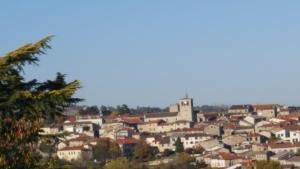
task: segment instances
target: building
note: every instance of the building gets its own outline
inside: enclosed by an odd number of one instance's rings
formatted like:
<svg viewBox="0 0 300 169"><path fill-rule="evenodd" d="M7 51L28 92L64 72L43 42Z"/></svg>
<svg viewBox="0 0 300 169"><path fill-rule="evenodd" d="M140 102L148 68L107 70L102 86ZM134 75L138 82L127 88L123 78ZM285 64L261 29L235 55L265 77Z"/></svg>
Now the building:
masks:
<svg viewBox="0 0 300 169"><path fill-rule="evenodd" d="M300 147L300 142L295 143L285 142L277 142L275 143L269 143L268 146L268 150L273 152L277 154L278 153L286 151L287 152L297 153L297 152Z"/></svg>
<svg viewBox="0 0 300 169"><path fill-rule="evenodd" d="M187 129L191 128L192 124L190 121L181 120L169 123L164 122L166 121L161 120L157 120L155 121L151 121L139 124L138 127L139 132L159 133L169 132L174 130Z"/></svg>
<svg viewBox="0 0 300 169"><path fill-rule="evenodd" d="M212 156L209 163L211 168L225 168L241 163L241 158L234 154L230 153L226 153L222 152L222 153L217 154L219 155Z"/></svg>
<svg viewBox="0 0 300 169"><path fill-rule="evenodd" d="M58 158L64 160L68 161L77 160L88 160L92 158L92 152L90 148L86 146L80 146L76 147L65 147L61 149L58 150L57 153Z"/></svg>
<svg viewBox="0 0 300 169"><path fill-rule="evenodd" d="M277 105L271 104L263 104L259 105L255 105L252 107L254 107L254 111L258 114L257 115L265 117L268 119L276 117L278 112L277 107Z"/></svg>
<svg viewBox="0 0 300 169"><path fill-rule="evenodd" d="M229 108L228 113L231 114L248 114L252 112L253 112L253 108L252 105L233 105Z"/></svg>
<svg viewBox="0 0 300 169"><path fill-rule="evenodd" d="M145 114L144 119L145 122L160 120L163 120L167 122L168 123L174 122L182 120L192 122L195 120L193 108L193 99L186 96L186 97L179 100L178 105L177 103L178 108L177 109L175 105L171 105L170 110L169 112L161 113L149 113ZM178 112L176 112L174 111L178 110Z"/></svg>
<svg viewBox="0 0 300 169"><path fill-rule="evenodd" d="M119 146L121 150L123 156L129 156L133 155L134 150L134 146L135 146L137 142L138 141L132 138L119 138L121 139L117 139L116 142Z"/></svg>
<svg viewBox="0 0 300 169"><path fill-rule="evenodd" d="M211 135L217 136L221 136L222 133L223 135L223 127L218 124L211 124L205 127L204 128L204 133Z"/></svg>
<svg viewBox="0 0 300 169"><path fill-rule="evenodd" d="M184 149L194 148L200 145L201 142L209 140L213 138L211 135L204 134L200 134L201 133L197 134L175 134L171 136L170 137L170 144L173 145L174 145L177 139L180 138L180 141L183 143Z"/></svg>

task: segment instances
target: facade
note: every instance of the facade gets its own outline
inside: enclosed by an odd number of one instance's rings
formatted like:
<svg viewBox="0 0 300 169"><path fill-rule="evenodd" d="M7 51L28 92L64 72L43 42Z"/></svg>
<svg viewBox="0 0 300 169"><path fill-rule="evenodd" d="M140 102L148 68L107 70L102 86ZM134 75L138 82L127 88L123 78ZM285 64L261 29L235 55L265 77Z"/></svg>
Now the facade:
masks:
<svg viewBox="0 0 300 169"><path fill-rule="evenodd" d="M149 113L145 115L144 120L146 122L159 120L163 120L169 123L170 123L183 120L186 121L193 122L195 118L194 116L193 107L193 99L191 98L186 97L181 99L180 98L178 105L177 103L178 108L177 109L175 105L170 106L170 112L162 113ZM178 112L174 112L177 110L178 110Z"/></svg>
<svg viewBox="0 0 300 169"><path fill-rule="evenodd" d="M217 136L221 136L222 132L223 132L223 128L218 124L211 124L205 127L204 128L204 133L211 135Z"/></svg>
<svg viewBox="0 0 300 169"><path fill-rule="evenodd" d="M276 117L278 112L277 107L276 105L270 104L265 104L263 105L256 105L252 106L254 107L254 111L258 114L257 115L265 117L268 119L270 119Z"/></svg>
<svg viewBox="0 0 300 169"><path fill-rule="evenodd" d="M100 126L103 124L103 120L99 114L91 115L90 114L86 115L76 116L76 121L79 122L90 122Z"/></svg>
<svg viewBox="0 0 300 169"><path fill-rule="evenodd" d="M92 158L92 152L90 148L82 146L77 146L79 147L65 147L57 151L57 157L60 159L68 161L77 160L87 160Z"/></svg>
<svg viewBox="0 0 300 169"><path fill-rule="evenodd" d="M157 121L151 121L139 124L138 127L139 132L159 133L163 133L172 131L174 130L187 129L191 128L192 125L190 121L187 121L183 120L170 123L166 123L165 121L159 120Z"/></svg>
<svg viewBox="0 0 300 169"><path fill-rule="evenodd" d="M268 150L277 154L277 153L284 152L288 152L297 153L297 152L300 147L300 143L299 142L297 143L283 142L279 142L277 143L269 143L268 146Z"/></svg>
<svg viewBox="0 0 300 169"><path fill-rule="evenodd" d="M206 141L212 139L212 136L205 134L176 134L172 136L170 136L170 144L173 145L174 145L178 137L181 141L182 142L185 149L192 148L194 148L200 145L201 142Z"/></svg>
<svg viewBox="0 0 300 169"><path fill-rule="evenodd" d="M232 105L228 111L229 114L247 114L252 112L253 110L253 109L252 105Z"/></svg>

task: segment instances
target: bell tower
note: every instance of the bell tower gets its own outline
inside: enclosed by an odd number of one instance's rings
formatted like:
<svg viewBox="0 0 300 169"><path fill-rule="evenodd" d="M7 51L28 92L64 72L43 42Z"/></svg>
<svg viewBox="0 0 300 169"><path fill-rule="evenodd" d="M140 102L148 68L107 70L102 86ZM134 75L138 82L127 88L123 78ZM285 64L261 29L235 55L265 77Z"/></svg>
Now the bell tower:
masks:
<svg viewBox="0 0 300 169"><path fill-rule="evenodd" d="M184 120L189 121L191 122L194 121L193 104L193 99L188 97L188 95L185 96L185 97L179 100L179 107L178 118L176 119L180 120Z"/></svg>

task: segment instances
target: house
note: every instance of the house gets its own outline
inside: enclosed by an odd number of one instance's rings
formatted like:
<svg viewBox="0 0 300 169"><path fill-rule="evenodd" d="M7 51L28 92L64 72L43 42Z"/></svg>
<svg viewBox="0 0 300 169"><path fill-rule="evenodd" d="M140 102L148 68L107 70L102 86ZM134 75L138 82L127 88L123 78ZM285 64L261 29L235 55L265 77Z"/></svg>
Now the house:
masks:
<svg viewBox="0 0 300 169"><path fill-rule="evenodd" d="M77 160L88 160L92 158L92 152L90 147L86 146L79 146L75 147L65 147L57 151L57 157L60 159L68 161Z"/></svg>
<svg viewBox="0 0 300 169"><path fill-rule="evenodd" d="M214 112L204 112L202 113L198 113L197 116L197 122L209 122L216 121L219 115L218 113Z"/></svg>
<svg viewBox="0 0 300 169"><path fill-rule="evenodd" d="M295 143L285 142L273 142L268 144L268 150L273 152L277 154L277 153L286 151L288 152L297 153L297 151L300 147L300 142Z"/></svg>
<svg viewBox="0 0 300 169"><path fill-rule="evenodd" d="M204 133L211 135L217 136L221 136L223 133L223 127L218 124L211 124L205 127L204 128Z"/></svg>
<svg viewBox="0 0 300 169"><path fill-rule="evenodd" d="M298 125L288 125L290 126L285 126L283 127L286 131L288 133L288 137L286 138L285 139L285 140L289 140L291 142L300 142L300 126Z"/></svg>
<svg viewBox="0 0 300 169"><path fill-rule="evenodd" d="M158 126L161 124L166 123L164 120L159 119L159 120L150 121L139 124L138 125L138 131L141 132L157 133L162 132L160 131Z"/></svg>
<svg viewBox="0 0 300 169"><path fill-rule="evenodd" d="M51 124L53 125L48 125L41 128L42 131L39 133L42 135L53 135L58 134L63 132L63 125L59 124Z"/></svg>
<svg viewBox="0 0 300 169"><path fill-rule="evenodd" d="M277 107L277 105L271 104L261 104L259 105L254 105L253 108L254 108L254 112L258 113L257 114L257 115L265 117L268 119L276 117L278 112Z"/></svg>
<svg viewBox="0 0 300 169"><path fill-rule="evenodd" d="M99 126L93 123L88 121L80 122L76 121L76 122L65 121L63 125L63 130L66 132L74 132L84 134L91 136L99 137Z"/></svg>
<svg viewBox="0 0 300 169"><path fill-rule="evenodd" d="M240 125L245 126L253 126L262 121L266 120L266 117L255 115L250 115L246 116L243 120L240 121Z"/></svg>
<svg viewBox="0 0 300 169"><path fill-rule="evenodd" d="M217 155L211 157L209 164L211 168L224 168L228 167L241 163L242 159L243 158L241 158L236 155L231 153L226 153L222 152Z"/></svg>
<svg viewBox="0 0 300 169"><path fill-rule="evenodd" d="M200 145L200 142L206 141L212 139L212 137L211 135L203 134L175 134L171 136L170 137L170 144L173 145L174 145L178 137L179 139L180 137L180 141L182 142L185 149L192 148L194 148Z"/></svg>
<svg viewBox="0 0 300 169"><path fill-rule="evenodd" d="M76 121L79 122L90 122L95 124L99 126L101 126L103 123L103 118L99 115L101 114L86 114L84 115L80 115L76 116Z"/></svg>
<svg viewBox="0 0 300 169"><path fill-rule="evenodd" d="M207 152L213 152L223 148L224 147L223 144L221 144L218 140L214 139L210 139L210 140L203 141L199 143L202 148Z"/></svg>
<svg viewBox="0 0 300 169"><path fill-rule="evenodd" d="M252 133L248 135L247 136L247 141L251 142L249 143L254 143L258 144L265 143L268 139L268 138L264 136L259 134L260 133Z"/></svg>
<svg viewBox="0 0 300 169"><path fill-rule="evenodd" d="M253 111L253 109L252 105L233 105L229 108L228 113L231 114L247 114Z"/></svg>
<svg viewBox="0 0 300 169"><path fill-rule="evenodd" d="M248 134L253 133L255 132L255 128L252 126L242 126L229 124L229 125L224 126L224 136L226 136L234 134Z"/></svg>
<svg viewBox="0 0 300 169"><path fill-rule="evenodd" d="M127 138L132 137L132 136L134 132L135 131L131 128L123 128L116 131L116 139L121 138Z"/></svg>
<svg viewBox="0 0 300 169"><path fill-rule="evenodd" d="M286 165L286 160L287 160L293 157L294 155L294 153L293 152L285 151L281 151L283 152L278 152L278 153L270 157L270 160L279 162L281 165Z"/></svg>
<svg viewBox="0 0 300 169"><path fill-rule="evenodd" d="M123 115L120 120L121 121L123 122L126 127L133 128L134 130L138 130L138 125L144 122L143 118L139 116L127 115Z"/></svg>
<svg viewBox="0 0 300 169"><path fill-rule="evenodd" d="M279 110L278 115L283 115L283 116L291 114L290 113L290 109L287 107L281 107Z"/></svg>
<svg viewBox="0 0 300 169"><path fill-rule="evenodd" d="M175 146L172 142L171 144L170 137L168 136L164 137L161 137L157 138L152 142L149 144L153 147L157 147L159 151L159 152L163 152L168 149L169 150L175 150Z"/></svg>
<svg viewBox="0 0 300 169"><path fill-rule="evenodd" d="M102 137L108 137L112 139L116 139L116 132L123 128L124 128L124 126L123 122L117 121L109 121L111 122L106 122L102 124L99 135Z"/></svg>
<svg viewBox="0 0 300 169"><path fill-rule="evenodd" d="M274 154L275 153L273 153L269 151L262 151L260 152L256 152L255 155L255 160L258 161L269 161L271 156Z"/></svg>
<svg viewBox="0 0 300 169"><path fill-rule="evenodd" d="M222 141L224 144L224 146L231 150L233 148L236 146L238 146L242 144L243 142L247 141L247 138L245 136L237 135L229 135L231 136L224 137L222 140Z"/></svg>
<svg viewBox="0 0 300 169"><path fill-rule="evenodd" d="M253 152L259 152L266 151L268 147L267 146L266 144L261 144L253 143L251 144L252 148L251 148Z"/></svg>
<svg viewBox="0 0 300 169"><path fill-rule="evenodd" d="M286 164L295 166L296 167L300 167L300 156L295 156L293 157L289 158L291 159L286 160Z"/></svg>
<svg viewBox="0 0 300 169"><path fill-rule="evenodd" d="M288 141L290 140L289 132L285 129L281 128L275 128L271 130L271 132L276 138L280 138L281 140Z"/></svg>
<svg viewBox="0 0 300 169"><path fill-rule="evenodd" d="M134 150L134 146L136 145L137 141L136 139L130 138L118 138L120 139L116 139L116 142L119 146L121 150L123 156L131 156L133 154Z"/></svg>
<svg viewBox="0 0 300 169"><path fill-rule="evenodd" d="M156 120L154 121L150 121L139 124L138 127L139 132L159 133L163 133L173 131L173 130L188 129L192 127L192 123L188 121L184 120L181 120L173 122L166 122L162 120Z"/></svg>

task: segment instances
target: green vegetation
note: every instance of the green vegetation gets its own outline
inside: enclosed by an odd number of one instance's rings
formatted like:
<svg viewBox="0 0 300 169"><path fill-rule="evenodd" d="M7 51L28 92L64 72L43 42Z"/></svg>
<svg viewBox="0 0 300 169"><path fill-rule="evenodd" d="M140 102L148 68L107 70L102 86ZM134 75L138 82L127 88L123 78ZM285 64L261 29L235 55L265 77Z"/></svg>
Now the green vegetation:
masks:
<svg viewBox="0 0 300 169"><path fill-rule="evenodd" d="M152 150L150 146L143 140L139 140L135 146L134 151L134 158L138 160L139 161L141 161L149 159L153 156Z"/></svg>
<svg viewBox="0 0 300 169"><path fill-rule="evenodd" d="M38 55L44 54L46 49L50 48L48 43L52 37L47 37L35 43L29 43L1 57L0 58L0 168L7 169L18 169L51 168L51 158L43 163L39 162L41 158L35 148L39 140L48 139L46 140L51 140L55 143L56 136L43 136L39 135L40 129L45 122L53 122L61 113L65 108L81 100L73 97L74 93L80 86L79 80L68 83L65 82L65 75L58 73L54 80L48 80L44 82L40 82L36 79L29 80L24 78L24 66L29 65L37 65L39 60Z"/></svg>
<svg viewBox="0 0 300 169"><path fill-rule="evenodd" d="M256 161L255 163L255 167L253 168L260 169L280 169L284 168L279 164L281 163L274 161Z"/></svg>
<svg viewBox="0 0 300 169"><path fill-rule="evenodd" d="M109 162L105 165L104 169L129 169L133 168L131 164L130 166L130 163L127 158L123 157L122 157L115 159Z"/></svg>
<svg viewBox="0 0 300 169"><path fill-rule="evenodd" d="M108 140L107 141L103 141L99 143L95 146L93 148L93 155L94 159L95 159L99 162L103 163L110 159L116 158L121 156L121 151L118 145L115 143Z"/></svg>
<svg viewBox="0 0 300 169"><path fill-rule="evenodd" d="M182 143L180 138L178 137L175 142L175 151L178 153L182 153L184 151L184 147L183 143Z"/></svg>

